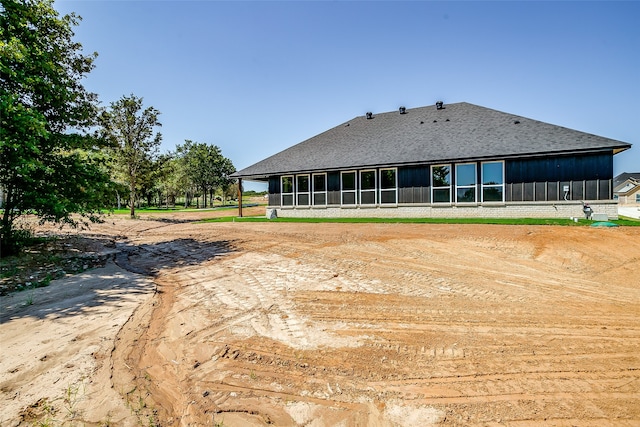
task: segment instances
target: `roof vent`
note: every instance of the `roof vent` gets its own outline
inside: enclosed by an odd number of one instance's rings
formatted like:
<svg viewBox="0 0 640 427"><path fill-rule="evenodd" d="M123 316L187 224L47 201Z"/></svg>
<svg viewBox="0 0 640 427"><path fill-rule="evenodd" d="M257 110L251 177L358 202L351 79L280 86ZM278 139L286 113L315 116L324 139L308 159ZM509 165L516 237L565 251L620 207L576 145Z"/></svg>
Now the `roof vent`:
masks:
<svg viewBox="0 0 640 427"><path fill-rule="evenodd" d="M514 124L518 125L516 124L520 124L520 121L519 120L515 120L514 123Z"/></svg>
<svg viewBox="0 0 640 427"><path fill-rule="evenodd" d="M404 106L400 106L402 107L399 107L399 113L402 114L406 114L406 108Z"/></svg>
<svg viewBox="0 0 640 427"><path fill-rule="evenodd" d="M444 109L443 102L444 101L438 101L437 100L436 105L437 110L439 110Z"/></svg>
<svg viewBox="0 0 640 427"><path fill-rule="evenodd" d="M371 112L367 112L366 115L366 117L368 120L373 118L373 113Z"/></svg>

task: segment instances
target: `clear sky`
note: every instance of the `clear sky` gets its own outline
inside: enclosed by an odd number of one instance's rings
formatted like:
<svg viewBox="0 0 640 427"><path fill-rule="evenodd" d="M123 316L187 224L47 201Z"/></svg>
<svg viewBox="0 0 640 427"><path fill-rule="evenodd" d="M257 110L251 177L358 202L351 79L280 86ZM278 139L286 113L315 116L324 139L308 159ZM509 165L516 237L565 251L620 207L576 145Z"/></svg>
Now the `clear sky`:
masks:
<svg viewBox="0 0 640 427"><path fill-rule="evenodd" d="M76 12L84 19L74 31L85 52L98 52L95 69L84 82L88 90L98 93L103 105L133 93L162 112L163 152L171 151L186 139L214 144L240 169L364 113L395 111L400 105L410 108L432 105L439 99L446 103L467 102L635 144L633 148L614 157L614 173L640 172L640 2L554 1L447 1L98 1L58 0L54 6L62 13Z"/></svg>

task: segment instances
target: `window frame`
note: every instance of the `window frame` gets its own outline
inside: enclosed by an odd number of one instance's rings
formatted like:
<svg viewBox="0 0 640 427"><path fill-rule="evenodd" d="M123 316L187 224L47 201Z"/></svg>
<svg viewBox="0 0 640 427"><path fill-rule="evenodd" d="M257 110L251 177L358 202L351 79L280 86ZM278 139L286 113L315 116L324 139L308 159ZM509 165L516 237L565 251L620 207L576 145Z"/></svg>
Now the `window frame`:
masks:
<svg viewBox="0 0 640 427"><path fill-rule="evenodd" d="M505 203L505 160L496 160L494 161L489 161L481 162L481 176L480 197L481 203ZM485 175L484 166L486 164L492 164L494 163L498 163L502 165L501 169L502 169L501 184L485 184L485 180L484 175ZM485 188L500 188L502 197L500 201L492 201L494 200L486 201L485 198Z"/></svg>
<svg viewBox="0 0 640 427"><path fill-rule="evenodd" d="M299 174L295 176L295 192L296 196L295 198L296 206L310 206L311 202L311 187L310 174ZM298 191L301 187L299 179L303 178L301 179L307 178L307 191ZM307 196L307 204L300 203L300 196Z"/></svg>
<svg viewBox="0 0 640 427"><path fill-rule="evenodd" d="M311 177L311 193L312 191L311 204L313 206L327 206L327 184L328 186L327 177L327 173L314 173ZM324 179L324 190L316 191L315 184L315 177L322 176ZM316 195L324 195L324 203L316 203Z"/></svg>
<svg viewBox="0 0 640 427"><path fill-rule="evenodd" d="M449 162L449 164L441 164L431 165L430 170L431 195L431 204L452 204L452 184L451 180L452 172L452 166ZM448 167L448 176L449 186L435 186L434 178L433 173L434 168L438 168L439 167ZM448 190L449 198L448 202L446 201L435 201L435 197L434 197L436 190L444 190L444 189Z"/></svg>
<svg viewBox="0 0 640 427"><path fill-rule="evenodd" d="M469 162L465 163L459 163L455 164L455 204L476 204L478 199L477 194L477 180L477 163L473 162ZM473 166L473 184L458 185L460 174L458 169L461 167L465 167L467 166ZM458 191L461 189L473 189L473 201L460 201Z"/></svg>
<svg viewBox="0 0 640 427"><path fill-rule="evenodd" d="M381 205L397 205L398 201L398 167L392 168L381 168L379 171L379 190L380 194L379 201ZM394 173L394 188L383 188L382 185L383 182L382 177L384 171L392 170ZM383 192L387 193L394 192L393 202L384 202L382 196Z"/></svg>
<svg viewBox="0 0 640 427"><path fill-rule="evenodd" d="M375 169L364 169L358 171L358 178L359 176L358 183L361 185L358 185L358 199L361 205L365 205L369 206L376 205L378 200L377 193L377 189L378 185L377 180L377 174ZM363 181L362 176L366 173L372 173L373 179L374 179L373 188L363 189L362 186ZM363 203L363 194L367 194L373 193L373 203Z"/></svg>
<svg viewBox="0 0 640 427"><path fill-rule="evenodd" d="M284 207L287 206L295 206L295 175L282 175L280 181L281 186L280 199L280 205ZM287 177L291 179L291 192L285 192L285 188L284 181ZM285 204L285 196L291 196L291 204Z"/></svg>
<svg viewBox="0 0 640 427"><path fill-rule="evenodd" d="M358 174L356 170L350 170L346 171L340 171L340 194L341 192L340 198L341 206L356 206L358 203L357 197L358 191L358 184L357 177L358 179ZM354 179L354 189L344 190L344 175L353 173ZM352 193L354 197L354 203L345 203L344 198L345 194L350 194Z"/></svg>
<svg viewBox="0 0 640 427"><path fill-rule="evenodd" d="M640 203L640 193L636 193L635 196L635 203Z"/></svg>

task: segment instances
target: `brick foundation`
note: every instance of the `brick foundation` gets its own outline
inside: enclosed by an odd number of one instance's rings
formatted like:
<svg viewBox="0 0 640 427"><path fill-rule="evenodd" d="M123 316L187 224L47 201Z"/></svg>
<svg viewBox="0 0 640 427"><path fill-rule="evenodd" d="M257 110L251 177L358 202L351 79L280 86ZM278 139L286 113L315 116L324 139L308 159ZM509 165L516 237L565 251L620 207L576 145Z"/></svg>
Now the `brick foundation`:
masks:
<svg viewBox="0 0 640 427"><path fill-rule="evenodd" d="M337 206L317 207L285 207L271 206L267 207L267 214L275 210L278 217L289 218L585 218L582 202L570 201L572 202L510 202L502 204L488 205L445 205L412 205L357 207L341 207ZM594 213L605 214L611 219L618 219L617 202L612 200L585 201L590 206Z"/></svg>

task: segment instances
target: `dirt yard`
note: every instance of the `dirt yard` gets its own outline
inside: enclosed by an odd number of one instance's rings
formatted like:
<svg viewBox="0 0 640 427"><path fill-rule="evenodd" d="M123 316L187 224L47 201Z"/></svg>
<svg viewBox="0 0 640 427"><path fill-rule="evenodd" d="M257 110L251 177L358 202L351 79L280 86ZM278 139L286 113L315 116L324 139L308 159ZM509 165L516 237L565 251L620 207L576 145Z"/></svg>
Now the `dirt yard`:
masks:
<svg viewBox="0 0 640 427"><path fill-rule="evenodd" d="M48 287L9 294L0 300L0 426L44 425L279 426L640 426L640 228L395 224L198 223L177 214L172 218L135 220L112 219L85 234L101 242L110 257L105 266L53 281Z"/></svg>

